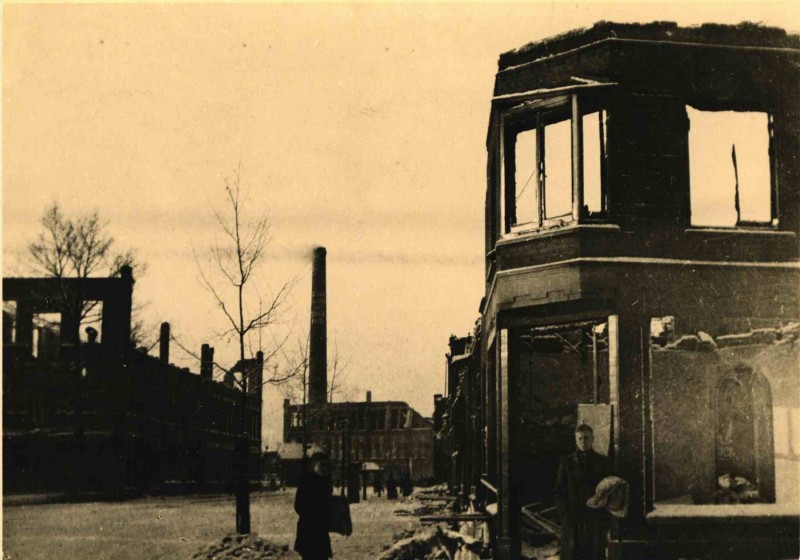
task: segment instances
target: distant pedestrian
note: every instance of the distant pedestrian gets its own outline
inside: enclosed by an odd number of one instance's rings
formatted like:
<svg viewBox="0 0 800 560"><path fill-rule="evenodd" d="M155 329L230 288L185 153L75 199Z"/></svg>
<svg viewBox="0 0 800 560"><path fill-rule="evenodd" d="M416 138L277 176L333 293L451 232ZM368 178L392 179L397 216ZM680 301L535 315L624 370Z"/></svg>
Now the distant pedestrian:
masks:
<svg viewBox="0 0 800 560"><path fill-rule="evenodd" d="M315 452L310 459L309 469L303 476L300 481L295 499L294 508L299 517L297 525L297 532L294 550L298 552L303 560L323 560L332 557L331 541L329 535L331 516L331 504L332 494L331 469L327 456L321 452Z"/></svg>
<svg viewBox="0 0 800 560"><path fill-rule="evenodd" d="M391 500L397 498L397 482L392 473L390 472L386 482L387 495L387 499Z"/></svg>
<svg viewBox="0 0 800 560"><path fill-rule="evenodd" d="M594 509L587 506L587 501L594 496L599 482L612 473L609 459L593 450L593 429L585 423L576 427L575 438L577 451L561 459L554 492L556 506L562 518L561 534L560 560L604 560L609 526L609 515L605 509Z"/></svg>
<svg viewBox="0 0 800 560"><path fill-rule="evenodd" d="M413 483L408 473L405 473L403 477L401 485L402 485L402 492L404 497L410 496L413 492Z"/></svg>

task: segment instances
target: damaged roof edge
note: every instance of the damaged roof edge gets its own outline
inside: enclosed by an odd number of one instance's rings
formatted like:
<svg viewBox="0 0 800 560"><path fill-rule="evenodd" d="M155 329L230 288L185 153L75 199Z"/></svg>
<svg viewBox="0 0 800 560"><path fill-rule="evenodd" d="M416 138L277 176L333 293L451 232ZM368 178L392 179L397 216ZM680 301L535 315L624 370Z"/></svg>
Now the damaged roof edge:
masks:
<svg viewBox="0 0 800 560"><path fill-rule="evenodd" d="M680 27L674 22L659 21L642 24L620 23L601 21L588 28L580 28L539 41L528 44L500 55L498 65L499 71L578 48L585 45L606 39L632 39L749 47L770 47L800 49L800 36L788 33L781 28L764 26L757 23L745 22L735 25L709 24L687 27Z"/></svg>

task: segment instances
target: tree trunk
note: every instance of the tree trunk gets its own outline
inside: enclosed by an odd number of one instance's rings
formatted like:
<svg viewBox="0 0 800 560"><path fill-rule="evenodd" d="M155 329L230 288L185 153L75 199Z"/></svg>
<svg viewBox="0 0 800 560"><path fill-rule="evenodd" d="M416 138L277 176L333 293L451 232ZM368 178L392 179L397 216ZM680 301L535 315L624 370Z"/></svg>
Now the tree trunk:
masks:
<svg viewBox="0 0 800 560"><path fill-rule="evenodd" d="M240 349L240 360L242 380L241 387L242 394L240 435L237 439L237 453L239 465L235 490L236 498L236 532L240 534L247 534L251 533L250 520L250 506L248 466L249 460L249 444L247 415L248 409L248 389L249 373L245 364L243 302L243 286L239 285L239 303L240 325L239 335Z"/></svg>

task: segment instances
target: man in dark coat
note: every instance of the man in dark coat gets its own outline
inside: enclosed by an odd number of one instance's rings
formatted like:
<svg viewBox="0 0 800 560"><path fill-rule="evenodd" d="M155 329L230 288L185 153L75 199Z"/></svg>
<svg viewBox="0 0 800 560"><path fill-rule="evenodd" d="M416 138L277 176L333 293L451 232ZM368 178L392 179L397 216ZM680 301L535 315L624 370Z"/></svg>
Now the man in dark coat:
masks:
<svg viewBox="0 0 800 560"><path fill-rule="evenodd" d="M386 482L387 492L387 499L391 500L397 498L397 482L391 471Z"/></svg>
<svg viewBox="0 0 800 560"><path fill-rule="evenodd" d="M576 428L575 436L577 451L561 459L555 487L555 503L562 520L560 560L604 560L609 522L608 513L602 509L592 509L587 506L587 500L594 496L597 485L602 479L611 474L611 467L609 459L593 450L593 429L584 423Z"/></svg>
<svg viewBox="0 0 800 560"><path fill-rule="evenodd" d="M309 469L303 476L299 484L295 499L294 508L299 517L297 525L297 532L294 550L298 552L303 560L324 560L332 557L331 541L329 535L331 516L332 483L330 476L330 466L326 455L320 452L316 452L311 456Z"/></svg>

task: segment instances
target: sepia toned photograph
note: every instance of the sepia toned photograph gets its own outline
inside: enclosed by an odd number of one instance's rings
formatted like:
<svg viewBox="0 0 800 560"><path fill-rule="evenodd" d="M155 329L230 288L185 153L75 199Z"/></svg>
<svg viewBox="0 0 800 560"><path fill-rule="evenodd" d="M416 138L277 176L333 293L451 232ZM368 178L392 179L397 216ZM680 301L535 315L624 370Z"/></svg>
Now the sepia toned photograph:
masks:
<svg viewBox="0 0 800 560"><path fill-rule="evenodd" d="M609 2L372 2L46 4L5 2L2 8L2 560L797 560L800 556L800 14L796 2L613 3Z"/></svg>

